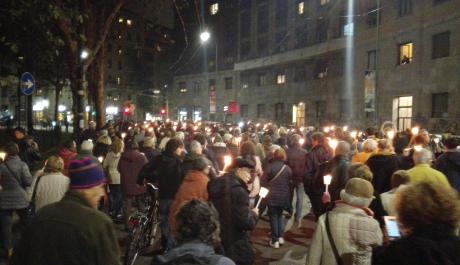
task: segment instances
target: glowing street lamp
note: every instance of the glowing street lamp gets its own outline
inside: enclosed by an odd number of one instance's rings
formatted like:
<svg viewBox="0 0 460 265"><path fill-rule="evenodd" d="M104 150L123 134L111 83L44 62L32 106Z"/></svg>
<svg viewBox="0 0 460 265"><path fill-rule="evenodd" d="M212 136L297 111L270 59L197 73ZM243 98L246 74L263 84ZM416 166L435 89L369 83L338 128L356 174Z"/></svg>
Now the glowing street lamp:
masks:
<svg viewBox="0 0 460 265"><path fill-rule="evenodd" d="M89 53L87 49L83 49L81 52L80 57L83 61L84 60L88 58L89 57Z"/></svg>
<svg viewBox="0 0 460 265"><path fill-rule="evenodd" d="M202 43L206 43L210 38L211 37L210 33L206 30L207 31L203 31L200 35L200 39Z"/></svg>

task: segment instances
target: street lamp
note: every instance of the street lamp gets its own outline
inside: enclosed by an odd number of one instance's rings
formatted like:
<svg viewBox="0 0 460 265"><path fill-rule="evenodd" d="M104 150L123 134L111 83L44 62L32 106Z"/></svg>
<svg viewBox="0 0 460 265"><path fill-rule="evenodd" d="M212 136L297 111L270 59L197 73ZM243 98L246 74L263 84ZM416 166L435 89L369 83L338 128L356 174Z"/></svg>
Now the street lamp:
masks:
<svg viewBox="0 0 460 265"><path fill-rule="evenodd" d="M210 32L206 30L200 33L200 38L201 42L203 45L207 43L210 40L211 36ZM218 70L218 44L216 38L215 40L215 72L219 71Z"/></svg>
<svg viewBox="0 0 460 265"><path fill-rule="evenodd" d="M83 61L84 60L88 58L89 54L89 52L85 49L84 48L81 52L80 57Z"/></svg>

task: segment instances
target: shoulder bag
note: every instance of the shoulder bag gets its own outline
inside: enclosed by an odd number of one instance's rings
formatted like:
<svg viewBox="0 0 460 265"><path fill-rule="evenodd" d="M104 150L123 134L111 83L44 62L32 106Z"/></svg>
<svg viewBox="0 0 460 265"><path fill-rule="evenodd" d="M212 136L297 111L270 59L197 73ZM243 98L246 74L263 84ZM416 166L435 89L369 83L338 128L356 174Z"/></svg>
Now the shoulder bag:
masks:
<svg viewBox="0 0 460 265"><path fill-rule="evenodd" d="M338 265L343 265L343 262L339 254L335 243L331 233L329 222L329 212L326 213L326 218L325 222L327 235L333 251L336 261Z"/></svg>

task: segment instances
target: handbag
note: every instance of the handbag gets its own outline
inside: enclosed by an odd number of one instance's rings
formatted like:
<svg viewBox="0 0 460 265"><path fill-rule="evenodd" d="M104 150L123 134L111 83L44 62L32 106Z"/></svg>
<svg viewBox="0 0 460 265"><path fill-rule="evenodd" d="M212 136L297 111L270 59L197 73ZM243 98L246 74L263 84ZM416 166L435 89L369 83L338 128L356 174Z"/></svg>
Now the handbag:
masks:
<svg viewBox="0 0 460 265"><path fill-rule="evenodd" d="M35 200L37 188L41 177L38 177L35 184L29 204L25 211L25 219L27 220L23 220L27 223L29 223L31 219L35 216L35 211L36 209L35 204ZM4 163L7 169L13 176L20 186L24 191L26 194L26 192L22 186L20 179L17 176L14 172L9 166L7 162Z"/></svg>
<svg viewBox="0 0 460 265"><path fill-rule="evenodd" d="M327 235L333 251L336 261L338 265L342 265L344 264L339 254L334 240L331 233L329 222L329 212L326 213L326 218L325 222Z"/></svg>
<svg viewBox="0 0 460 265"><path fill-rule="evenodd" d="M286 165L281 166L283 167L278 171L278 173L268 182L271 183L280 176L280 175L286 167Z"/></svg>

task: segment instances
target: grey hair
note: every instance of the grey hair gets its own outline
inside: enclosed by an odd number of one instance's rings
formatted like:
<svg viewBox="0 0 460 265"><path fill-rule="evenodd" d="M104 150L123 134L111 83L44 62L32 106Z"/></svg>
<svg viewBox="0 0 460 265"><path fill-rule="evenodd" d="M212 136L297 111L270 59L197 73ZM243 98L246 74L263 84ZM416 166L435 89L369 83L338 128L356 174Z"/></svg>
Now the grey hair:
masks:
<svg viewBox="0 0 460 265"><path fill-rule="evenodd" d="M348 155L350 153L351 149L351 147L349 143L345 141L339 141L339 142L336 149L335 154L338 155Z"/></svg>
<svg viewBox="0 0 460 265"><path fill-rule="evenodd" d="M429 164L432 159L433 156L431 151L427 149L423 148L423 149L417 151L416 149L414 152L413 158L415 165L422 164Z"/></svg>
<svg viewBox="0 0 460 265"><path fill-rule="evenodd" d="M192 141L191 141L190 145L189 149L190 147L190 152L193 153L197 153L198 150L203 148L202 147L202 146L198 141L194 140Z"/></svg>
<svg viewBox="0 0 460 265"><path fill-rule="evenodd" d="M175 137L176 138L182 141L184 141L185 137L185 136L184 132L180 131L178 132L176 132Z"/></svg>
<svg viewBox="0 0 460 265"><path fill-rule="evenodd" d="M368 153L373 152L377 149L378 143L373 139L366 139L363 143L363 147L362 145L363 151Z"/></svg>

